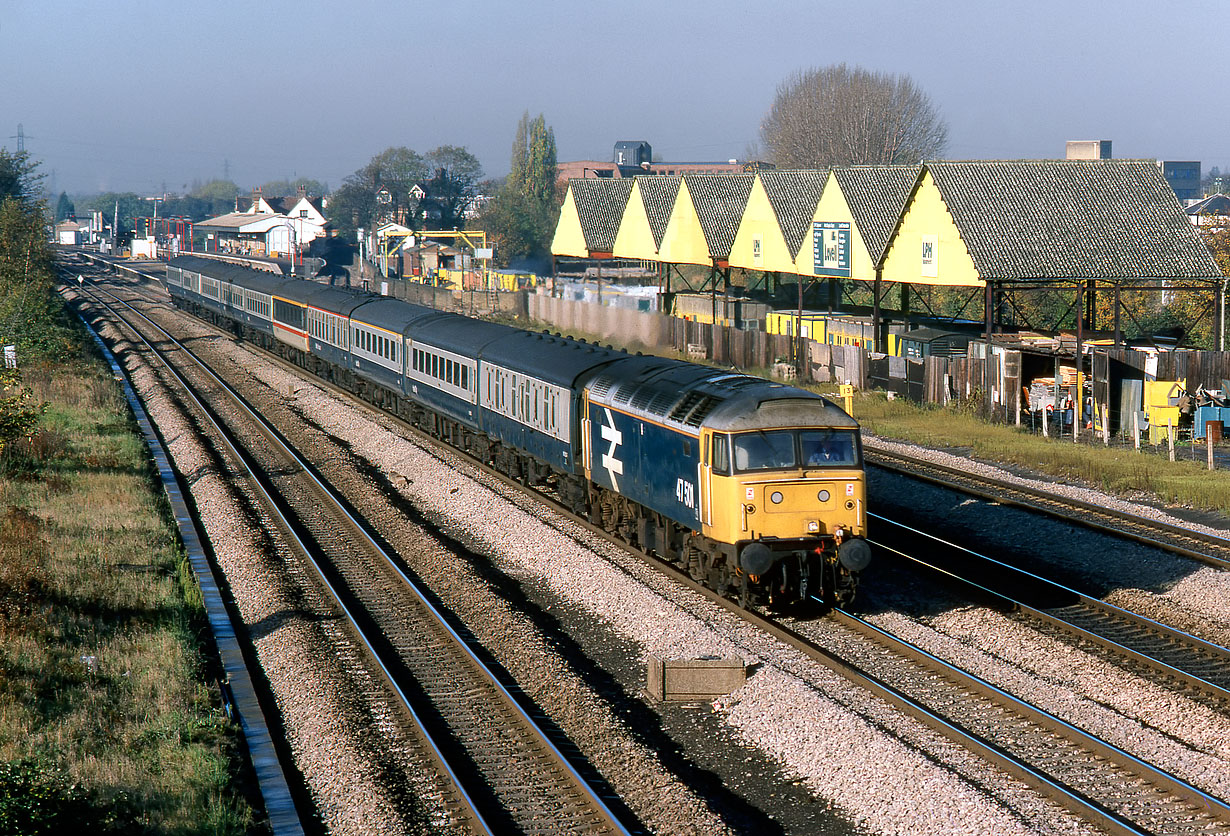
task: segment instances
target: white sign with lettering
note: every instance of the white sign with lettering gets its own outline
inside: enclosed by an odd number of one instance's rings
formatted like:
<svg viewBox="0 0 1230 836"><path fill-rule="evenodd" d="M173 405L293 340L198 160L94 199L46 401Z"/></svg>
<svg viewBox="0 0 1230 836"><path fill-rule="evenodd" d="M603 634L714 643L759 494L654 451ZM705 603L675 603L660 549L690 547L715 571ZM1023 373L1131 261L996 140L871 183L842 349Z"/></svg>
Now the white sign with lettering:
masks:
<svg viewBox="0 0 1230 836"><path fill-rule="evenodd" d="M921 266L920 273L921 277L937 278L939 257L938 248L938 236L921 236Z"/></svg>

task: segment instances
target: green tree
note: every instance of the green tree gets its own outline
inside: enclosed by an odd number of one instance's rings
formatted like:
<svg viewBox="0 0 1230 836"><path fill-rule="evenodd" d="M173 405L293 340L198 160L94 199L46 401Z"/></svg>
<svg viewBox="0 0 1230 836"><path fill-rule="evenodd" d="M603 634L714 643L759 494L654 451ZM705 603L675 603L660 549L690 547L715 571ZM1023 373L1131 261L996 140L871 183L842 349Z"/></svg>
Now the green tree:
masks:
<svg viewBox="0 0 1230 836"><path fill-rule="evenodd" d="M61 192L57 202L54 219L57 223L70 218L75 217L75 208L72 201L70 200L65 192Z"/></svg>
<svg viewBox="0 0 1230 836"><path fill-rule="evenodd" d="M492 235L497 245L497 255L503 264L530 259L543 259L548 255L549 245L558 217L560 198L557 186L557 153L553 131L546 123L542 113L531 121L527 111L519 121L512 150L511 171L503 186L485 207L480 222Z"/></svg>
<svg viewBox="0 0 1230 836"><path fill-rule="evenodd" d="M350 238L358 228L371 228L377 213L376 193L380 188L387 189L390 196L388 211L395 217L404 212L409 213L413 206L410 190L427 178L429 169L422 155L406 147L391 147L374 156L367 165L345 178L342 186L331 194L326 215L340 234Z"/></svg>
<svg viewBox="0 0 1230 836"><path fill-rule="evenodd" d="M135 193L108 193L86 198L78 197L77 201L85 212L99 211L108 223L114 222L118 206L117 240L129 240L133 235L135 218L153 215L153 204ZM160 216L165 211L160 208Z"/></svg>
<svg viewBox="0 0 1230 836"><path fill-rule="evenodd" d="M30 161L28 152L22 151L11 153L4 148L0 148L0 199L7 197L13 198L29 206L38 202L45 176L37 171L39 163Z"/></svg>
<svg viewBox="0 0 1230 836"><path fill-rule="evenodd" d="M483 175L481 164L466 148L458 146L446 145L432 150L424 158L432 176L423 185L426 195L419 203L419 218L425 223L444 229L461 227L477 196L477 186Z"/></svg>
<svg viewBox="0 0 1230 836"><path fill-rule="evenodd" d="M299 187L303 187L309 197L319 197L327 193L327 185L313 179L305 178L298 178L294 180L284 179L267 182L261 186L262 194L266 197L297 197Z"/></svg>
<svg viewBox="0 0 1230 836"><path fill-rule="evenodd" d="M35 163L31 163L25 153L9 154L0 148L0 344L18 345L19 356L34 352L47 354L63 349L63 334L55 324L56 298L53 293L53 253L49 238L50 225L46 205L37 196L42 179ZM5 397L9 397L7 383Z"/></svg>

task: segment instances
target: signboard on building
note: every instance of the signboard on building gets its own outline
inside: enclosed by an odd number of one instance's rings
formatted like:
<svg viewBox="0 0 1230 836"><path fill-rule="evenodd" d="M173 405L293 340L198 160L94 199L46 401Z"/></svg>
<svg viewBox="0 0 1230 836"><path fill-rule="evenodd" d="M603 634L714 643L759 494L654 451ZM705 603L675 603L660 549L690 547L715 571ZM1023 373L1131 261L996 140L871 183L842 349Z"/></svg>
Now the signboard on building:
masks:
<svg viewBox="0 0 1230 836"><path fill-rule="evenodd" d="M921 236L920 273L921 277L938 278L938 236L931 235L929 236Z"/></svg>
<svg viewBox="0 0 1230 836"><path fill-rule="evenodd" d="M752 240L752 254L753 266L758 268L763 266L763 240L761 235L753 235Z"/></svg>
<svg viewBox="0 0 1230 836"><path fill-rule="evenodd" d="M819 276L849 278L851 274L850 259L850 236L851 224L847 222L813 222L813 239L814 273Z"/></svg>

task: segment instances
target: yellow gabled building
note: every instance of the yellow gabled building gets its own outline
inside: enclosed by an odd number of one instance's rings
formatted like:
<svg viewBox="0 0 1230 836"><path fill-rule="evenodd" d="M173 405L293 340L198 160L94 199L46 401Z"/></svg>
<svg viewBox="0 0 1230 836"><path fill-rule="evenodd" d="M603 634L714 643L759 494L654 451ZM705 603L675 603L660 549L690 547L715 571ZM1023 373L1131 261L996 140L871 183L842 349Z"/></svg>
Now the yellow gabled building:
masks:
<svg viewBox="0 0 1230 836"><path fill-rule="evenodd" d="M940 164L930 164L908 199L898 227L885 253L882 268L882 280L889 282L901 282L918 285L984 287L985 283L962 237L961 232L936 182L932 167Z"/></svg>
<svg viewBox="0 0 1230 836"><path fill-rule="evenodd" d="M810 229L795 257L794 271L803 275L873 281L885 248L906 202L922 171L922 166L851 166L832 169L811 219Z"/></svg>
<svg viewBox="0 0 1230 836"><path fill-rule="evenodd" d="M551 249L552 255L588 258L607 258L611 256L618 225L632 190L632 183L625 179L603 178L575 178L569 181Z"/></svg>
<svg viewBox="0 0 1230 836"><path fill-rule="evenodd" d="M726 267L740 218L747 204L754 178L752 174L730 175L684 175L658 251L657 260L669 263Z"/></svg>
<svg viewBox="0 0 1230 836"><path fill-rule="evenodd" d="M828 171L824 169L807 170L766 170L757 173L729 255L729 266L769 272L796 273L795 258L804 241L810 239L811 222L827 180Z"/></svg>
<svg viewBox="0 0 1230 836"><path fill-rule="evenodd" d="M665 231L682 180L681 176L648 175L633 177L633 184L619 223L613 247L613 257L653 261L658 259L658 249Z"/></svg>

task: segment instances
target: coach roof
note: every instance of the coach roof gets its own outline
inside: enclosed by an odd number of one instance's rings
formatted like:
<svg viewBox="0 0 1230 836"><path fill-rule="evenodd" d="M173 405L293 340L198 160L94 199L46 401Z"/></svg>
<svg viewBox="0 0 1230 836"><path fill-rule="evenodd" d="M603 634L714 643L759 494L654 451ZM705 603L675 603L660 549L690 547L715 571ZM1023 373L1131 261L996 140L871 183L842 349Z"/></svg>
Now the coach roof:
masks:
<svg viewBox="0 0 1230 836"><path fill-rule="evenodd" d="M362 324L366 324L399 334L405 334L411 323L433 316L442 315L438 311L406 302L385 297L374 296L354 309L350 315L351 319Z"/></svg>

